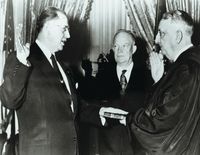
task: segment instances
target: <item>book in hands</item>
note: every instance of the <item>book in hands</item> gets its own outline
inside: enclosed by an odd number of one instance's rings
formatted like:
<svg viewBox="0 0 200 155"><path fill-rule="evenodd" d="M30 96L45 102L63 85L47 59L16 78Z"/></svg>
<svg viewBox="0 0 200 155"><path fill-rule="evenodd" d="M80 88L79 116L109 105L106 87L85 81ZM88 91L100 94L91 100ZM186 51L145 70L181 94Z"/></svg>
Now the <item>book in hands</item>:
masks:
<svg viewBox="0 0 200 155"><path fill-rule="evenodd" d="M104 112L104 117L105 117L116 119L120 119L118 120L124 119L125 116L126 118L126 115L117 113Z"/></svg>

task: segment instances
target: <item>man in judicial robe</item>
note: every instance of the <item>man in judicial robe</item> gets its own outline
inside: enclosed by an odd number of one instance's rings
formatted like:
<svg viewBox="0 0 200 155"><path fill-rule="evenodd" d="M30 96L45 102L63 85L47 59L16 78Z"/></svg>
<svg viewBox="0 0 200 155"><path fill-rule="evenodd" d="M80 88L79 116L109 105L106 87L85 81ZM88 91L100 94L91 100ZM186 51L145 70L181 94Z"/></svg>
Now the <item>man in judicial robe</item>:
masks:
<svg viewBox="0 0 200 155"><path fill-rule="evenodd" d="M153 155L200 155L200 48L192 45L191 41L191 37L193 33L193 22L191 17L186 13L184 11L176 10L164 14L160 22L158 33L156 37L155 43L159 44L161 48L161 54L165 55L173 64L172 64L167 72L163 74L164 68L163 60L159 57L157 53L152 53L150 58L151 66L155 73L157 73L156 82L151 92L148 96L147 101L148 107L145 109L141 109L133 116L130 115L127 119L130 126L131 132L135 136L142 146L142 147L138 154Z"/></svg>

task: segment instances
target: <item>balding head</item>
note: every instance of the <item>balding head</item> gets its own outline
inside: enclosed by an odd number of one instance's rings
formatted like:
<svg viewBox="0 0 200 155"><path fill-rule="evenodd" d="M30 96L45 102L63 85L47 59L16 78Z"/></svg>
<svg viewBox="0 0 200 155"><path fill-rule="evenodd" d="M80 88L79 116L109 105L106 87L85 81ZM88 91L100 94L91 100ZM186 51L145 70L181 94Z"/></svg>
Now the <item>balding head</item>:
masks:
<svg viewBox="0 0 200 155"><path fill-rule="evenodd" d="M65 12L57 8L53 7L49 7L47 8L41 12L40 16L38 18L37 23L37 27L36 25L38 34L43 27L46 22L51 20L59 18L59 14L61 14L67 18L67 16Z"/></svg>
<svg viewBox="0 0 200 155"><path fill-rule="evenodd" d="M135 43L135 39L133 35L130 31L124 30L120 30L114 35L113 42L113 46L114 56L116 61L118 65L125 66L131 63L132 61L132 55L135 53L136 49Z"/></svg>
<svg viewBox="0 0 200 155"><path fill-rule="evenodd" d="M131 38L130 39L134 44L135 42L135 38L132 32L128 30L127 30L122 29L118 30L115 34L113 38L113 44L118 36L123 36L127 38Z"/></svg>

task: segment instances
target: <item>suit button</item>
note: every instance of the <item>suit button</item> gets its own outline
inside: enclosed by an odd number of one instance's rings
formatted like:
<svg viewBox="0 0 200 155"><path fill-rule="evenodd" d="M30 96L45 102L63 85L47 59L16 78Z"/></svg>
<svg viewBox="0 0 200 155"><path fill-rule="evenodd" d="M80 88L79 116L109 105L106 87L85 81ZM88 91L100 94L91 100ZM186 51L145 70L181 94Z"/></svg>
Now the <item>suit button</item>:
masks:
<svg viewBox="0 0 200 155"><path fill-rule="evenodd" d="M73 137L73 141L77 141L77 138L75 137Z"/></svg>
<svg viewBox="0 0 200 155"><path fill-rule="evenodd" d="M153 109L151 113L151 114L153 117L156 116L156 109Z"/></svg>

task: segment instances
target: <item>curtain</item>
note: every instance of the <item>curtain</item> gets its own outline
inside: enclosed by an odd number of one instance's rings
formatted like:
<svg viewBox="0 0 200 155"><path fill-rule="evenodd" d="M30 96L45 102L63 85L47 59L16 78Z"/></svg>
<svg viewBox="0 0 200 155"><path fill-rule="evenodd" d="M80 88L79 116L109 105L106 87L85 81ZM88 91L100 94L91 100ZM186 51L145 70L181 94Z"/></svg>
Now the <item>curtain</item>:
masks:
<svg viewBox="0 0 200 155"><path fill-rule="evenodd" d="M23 37L21 37L25 40L23 40L24 44L25 42L32 43L35 39L36 35L35 37L36 22L37 18L43 9L48 6L52 6L57 7L65 11L69 17L70 18L76 18L80 20L81 21L85 21L89 18L89 14L91 6L93 0L17 0L13 1L15 4L14 11L17 16L16 17L16 21L15 19L16 25L21 24L23 25L23 31L22 33Z"/></svg>
<svg viewBox="0 0 200 155"><path fill-rule="evenodd" d="M152 49L154 41L154 33L155 25L156 11L156 7L157 3L156 0L123 0L126 6L126 7L133 29L132 31L138 36L142 38L146 41L148 51Z"/></svg>
<svg viewBox="0 0 200 155"><path fill-rule="evenodd" d="M4 27L5 23L6 9L7 4L6 1L7 0L0 0L0 20L1 18L0 23L0 85L2 84L3 80L3 68L5 61L5 51L3 51L4 37L5 25ZM2 127L3 123L2 125L3 122L2 117L3 114L1 108L0 109L0 126ZM1 127L0 129L0 133L2 133L2 129ZM0 104L1 106L1 102L0 100Z"/></svg>
<svg viewBox="0 0 200 155"><path fill-rule="evenodd" d="M100 53L105 54L109 53L109 52L112 47L112 42L114 34L116 33L118 29L126 29L131 30L132 28L129 18L126 11L125 5L123 1L124 0L94 0L91 11L89 20L88 21L88 27L90 35L91 41L90 52L89 57L91 61L92 61L94 66L93 69L95 73L97 69L95 63Z"/></svg>
<svg viewBox="0 0 200 155"><path fill-rule="evenodd" d="M3 50L4 39L5 25L4 27L5 23L6 9L7 4L6 1L7 0L0 0L0 20L1 18L0 23L0 86L3 80L2 78L3 72L3 68L5 60L5 52Z"/></svg>
<svg viewBox="0 0 200 155"><path fill-rule="evenodd" d="M199 22L200 20L200 1L198 0L166 0L166 7L168 11L172 10L176 10L177 9L182 10L190 14L195 22Z"/></svg>

